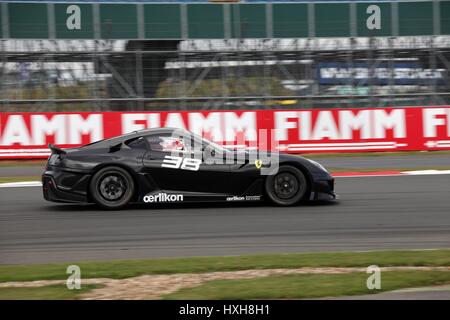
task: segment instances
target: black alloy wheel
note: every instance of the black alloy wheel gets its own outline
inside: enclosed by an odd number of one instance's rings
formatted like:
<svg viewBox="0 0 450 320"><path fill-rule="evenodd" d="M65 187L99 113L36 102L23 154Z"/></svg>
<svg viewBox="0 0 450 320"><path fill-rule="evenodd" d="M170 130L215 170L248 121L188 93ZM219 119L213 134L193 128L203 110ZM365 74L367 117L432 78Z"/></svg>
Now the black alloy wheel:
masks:
<svg viewBox="0 0 450 320"><path fill-rule="evenodd" d="M272 176L268 176L265 183L265 188L268 198L275 204L282 206L288 206L296 204L307 198L309 188L308 181L302 171L295 167L287 165L281 166L276 174Z"/></svg>
<svg viewBox="0 0 450 320"><path fill-rule="evenodd" d="M89 189L91 198L100 206L106 209L120 209L129 203L133 196L135 188L133 179L129 173L124 169L120 167L105 167L96 172L93 176L91 180Z"/></svg>

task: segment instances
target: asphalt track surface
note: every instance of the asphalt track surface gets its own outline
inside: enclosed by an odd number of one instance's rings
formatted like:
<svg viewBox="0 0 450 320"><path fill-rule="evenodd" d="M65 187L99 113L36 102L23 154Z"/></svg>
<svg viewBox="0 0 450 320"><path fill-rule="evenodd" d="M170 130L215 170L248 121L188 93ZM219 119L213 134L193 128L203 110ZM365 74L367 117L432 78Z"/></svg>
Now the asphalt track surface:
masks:
<svg viewBox="0 0 450 320"><path fill-rule="evenodd" d="M438 286L427 287L417 288L413 288L403 289L379 293L375 294L334 297L321 298L318 300L450 300L450 285L442 285Z"/></svg>
<svg viewBox="0 0 450 320"><path fill-rule="evenodd" d="M244 203L160 205L135 205L124 211L103 211L92 205L72 205L51 203L43 200L40 187L0 188L0 264L66 262L71 261L117 259L265 253L420 248L450 248L450 175L419 176L355 177L337 178L336 190L341 199L336 202L326 202L283 208L262 204L253 205Z"/></svg>

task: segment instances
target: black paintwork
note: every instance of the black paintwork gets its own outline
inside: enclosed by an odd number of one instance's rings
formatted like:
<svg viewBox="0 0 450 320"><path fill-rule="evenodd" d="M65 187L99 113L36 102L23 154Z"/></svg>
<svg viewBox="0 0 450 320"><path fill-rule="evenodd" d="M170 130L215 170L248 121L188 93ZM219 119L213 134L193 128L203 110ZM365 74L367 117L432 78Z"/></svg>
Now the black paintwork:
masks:
<svg viewBox="0 0 450 320"><path fill-rule="evenodd" d="M42 177L44 198L50 201L61 202L93 202L89 195L89 183L92 176L99 169L108 166L119 166L129 171L136 183L136 195L132 202L143 202L145 195L162 193L183 195L183 201L226 201L235 195L234 201L246 201L245 196L256 196L251 200L264 199L264 184L266 176L261 174L261 169L257 168L254 162L256 155L253 151L233 151L233 156L244 161L227 164L208 164L204 162L207 151L193 154L152 151L146 137L153 135L171 135L179 130L170 128L160 128L139 131L109 139L104 140L78 148L62 150L50 144L52 153L45 171ZM299 168L306 176L310 183L310 192L309 199L313 200L322 199L335 199L334 186L334 179L327 171L303 157L279 153L279 165L287 164ZM197 171L161 167L163 160L166 155L173 155L183 157L196 157L203 160ZM192 136L198 142L208 145L207 140L202 140L197 136Z"/></svg>

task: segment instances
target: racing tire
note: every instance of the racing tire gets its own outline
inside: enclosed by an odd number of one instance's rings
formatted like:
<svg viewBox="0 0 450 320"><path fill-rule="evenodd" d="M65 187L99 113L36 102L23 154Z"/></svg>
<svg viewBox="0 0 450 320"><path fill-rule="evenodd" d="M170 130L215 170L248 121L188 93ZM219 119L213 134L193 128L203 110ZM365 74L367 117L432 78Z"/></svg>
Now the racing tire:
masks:
<svg viewBox="0 0 450 320"><path fill-rule="evenodd" d="M120 167L110 166L101 169L94 174L90 182L89 188L90 196L95 203L104 209L113 210L122 208L128 204L133 197L135 189L133 178L126 170Z"/></svg>
<svg viewBox="0 0 450 320"><path fill-rule="evenodd" d="M284 165L279 168L278 172L274 175L268 176L265 182L265 189L267 196L270 200L273 203L280 206L291 206L299 203L307 198L309 188L308 181L302 171L295 167L287 165Z"/></svg>

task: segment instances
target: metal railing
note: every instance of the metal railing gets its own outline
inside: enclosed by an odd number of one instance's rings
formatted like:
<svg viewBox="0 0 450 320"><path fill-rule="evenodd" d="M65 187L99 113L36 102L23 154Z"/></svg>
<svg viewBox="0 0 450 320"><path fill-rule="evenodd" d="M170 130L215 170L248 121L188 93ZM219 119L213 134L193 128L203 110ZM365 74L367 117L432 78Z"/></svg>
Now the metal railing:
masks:
<svg viewBox="0 0 450 320"><path fill-rule="evenodd" d="M385 39L355 38L331 39L305 39L246 41L192 40L179 43L171 43L172 49L150 49L140 41L80 41L72 42L31 41L28 45L19 40L2 40L0 55L0 111L61 111L198 109L353 107L373 107L450 104L450 42L448 37L412 37ZM321 79L320 68L328 63L337 64L341 71L334 71L335 78ZM406 70L408 81L398 81L402 65ZM357 71L362 65L369 76L362 81ZM338 81L339 73L344 71L351 75L344 81ZM390 75L380 82L377 68Z"/></svg>

